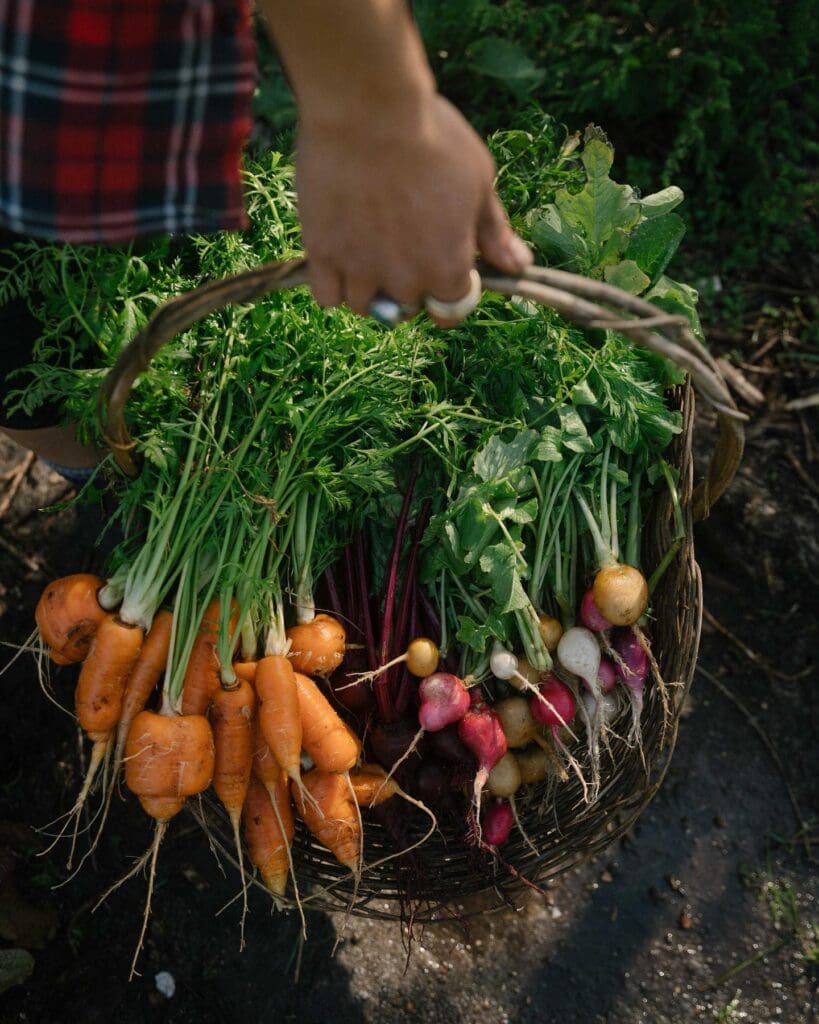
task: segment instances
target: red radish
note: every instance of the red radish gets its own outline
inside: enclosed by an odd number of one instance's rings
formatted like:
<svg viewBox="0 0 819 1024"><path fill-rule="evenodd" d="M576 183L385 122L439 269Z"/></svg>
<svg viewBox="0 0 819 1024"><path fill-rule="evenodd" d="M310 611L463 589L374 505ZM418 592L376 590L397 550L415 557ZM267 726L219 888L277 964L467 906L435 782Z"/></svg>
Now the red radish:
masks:
<svg viewBox="0 0 819 1024"><path fill-rule="evenodd" d="M461 720L470 706L470 695L463 683L456 675L444 672L436 672L424 678L419 687L419 693L421 704L418 715L420 726L426 731L436 732Z"/></svg>
<svg viewBox="0 0 819 1024"><path fill-rule="evenodd" d="M623 683L627 686L632 710L632 726L629 739L641 744L640 720L643 706L644 691L649 672L649 660L648 655L633 629L617 630L614 639L614 649L618 658L616 673Z"/></svg>
<svg viewBox="0 0 819 1024"><path fill-rule="evenodd" d="M543 890L520 873L517 868L505 861L497 849L508 841L513 824L517 824L524 838L531 844L522 829L512 804L504 800L495 800L488 805L483 814L481 827L469 838L485 852L489 854L511 874L523 884L542 895L546 895Z"/></svg>
<svg viewBox="0 0 819 1024"><path fill-rule="evenodd" d="M511 805L505 800L499 799L492 802L483 813L482 822L484 840L489 846L496 847L503 845L508 839L514 823L514 817Z"/></svg>
<svg viewBox="0 0 819 1024"><path fill-rule="evenodd" d="M539 700L531 700L530 709L534 719L549 728L555 747L562 753L580 781L586 795L587 785L580 766L561 738L560 733L562 727L568 728L568 724L574 717L577 705L576 699L570 688L553 673L549 674L539 688Z"/></svg>
<svg viewBox="0 0 819 1024"><path fill-rule="evenodd" d="M569 687L564 683L553 673L549 673L539 688L543 700L532 700L530 707L533 717L540 723L549 727L553 734L562 727L567 726L574 716L576 708L575 699Z"/></svg>
<svg viewBox="0 0 819 1024"><path fill-rule="evenodd" d="M606 631L612 627L612 623L603 615L596 603L593 589L589 588L584 594L580 604L579 614L583 626L595 632L602 632Z"/></svg>
<svg viewBox="0 0 819 1024"><path fill-rule="evenodd" d="M458 736L477 758L479 767L475 777L473 791L473 806L469 816L476 829L478 844L481 840L481 830L477 814L483 789L486 784L490 771L507 752L507 743L499 716L485 703L471 706L460 722L458 728Z"/></svg>

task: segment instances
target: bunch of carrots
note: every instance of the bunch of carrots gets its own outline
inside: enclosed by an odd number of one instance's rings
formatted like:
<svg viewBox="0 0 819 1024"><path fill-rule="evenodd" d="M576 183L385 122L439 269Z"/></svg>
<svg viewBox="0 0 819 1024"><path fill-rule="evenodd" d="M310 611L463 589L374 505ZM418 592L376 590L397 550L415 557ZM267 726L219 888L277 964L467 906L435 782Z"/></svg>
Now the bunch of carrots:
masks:
<svg viewBox="0 0 819 1024"><path fill-rule="evenodd" d="M147 632L126 623L98 601L105 582L91 574L77 574L49 583L36 608L37 627L53 661L60 665L81 663L75 694L76 718L94 746L87 775L70 817L76 820L101 764L111 758L106 801L110 799L124 763L124 782L156 825L153 845L131 874L150 858L152 886L158 848L169 823L184 807L188 799L211 788L229 816L241 868L243 825L248 857L273 897L281 900L293 867L294 810L318 842L355 875L362 871L363 839L360 805L373 806L403 792L378 765L361 764L361 741L337 713L312 677L325 677L340 665L345 655L346 633L339 620L323 614L287 630L281 652L233 662L234 682L224 685L217 649L221 609L216 600L204 612L190 657L178 706L171 705L166 688L157 694L168 661L173 615L159 610ZM312 765L303 772L303 757Z"/></svg>

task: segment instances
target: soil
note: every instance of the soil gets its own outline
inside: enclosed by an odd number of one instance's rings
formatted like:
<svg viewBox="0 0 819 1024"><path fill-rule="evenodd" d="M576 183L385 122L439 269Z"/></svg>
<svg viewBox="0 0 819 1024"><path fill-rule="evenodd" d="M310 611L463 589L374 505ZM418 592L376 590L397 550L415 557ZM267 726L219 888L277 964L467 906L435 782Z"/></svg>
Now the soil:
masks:
<svg viewBox="0 0 819 1024"><path fill-rule="evenodd" d="M702 1021L799 1024L818 1020L819 911L814 856L819 849L819 701L815 685L819 560L816 410L787 411L785 400L818 390L810 366L780 359L795 335L780 319L770 322L744 353L749 379L766 393L752 415L745 461L733 489L696 533L707 611L698 671L666 783L630 834L598 859L554 880L544 895L521 896L518 908L419 932L408 960L398 923L311 913L304 944L295 917L272 913L261 893L252 892L244 952L239 953L237 877L222 875L196 824L181 819L170 831L161 850L153 912L137 979L127 980L143 907L145 879L131 879L94 910L97 901L150 842L150 829L132 802L118 800L98 851L66 885L65 842L41 856L47 840L37 831L69 808L81 777L81 749L73 719L41 693L30 654L19 658L0 679L0 979L10 948L27 949L34 959L31 977L0 995L0 1021L209 1024L251 1021L352 1022L654 1024ZM46 579L91 567L102 513L96 508L45 508L70 496L64 481L35 460L0 518L0 639L19 645L32 630L32 611ZM0 477L23 465L24 451L0 440ZM54 698L70 706L72 669L54 674ZM697 438L704 454L710 437L708 418L702 415ZM173 977L174 995L163 994L161 971ZM16 479L6 476L0 510Z"/></svg>

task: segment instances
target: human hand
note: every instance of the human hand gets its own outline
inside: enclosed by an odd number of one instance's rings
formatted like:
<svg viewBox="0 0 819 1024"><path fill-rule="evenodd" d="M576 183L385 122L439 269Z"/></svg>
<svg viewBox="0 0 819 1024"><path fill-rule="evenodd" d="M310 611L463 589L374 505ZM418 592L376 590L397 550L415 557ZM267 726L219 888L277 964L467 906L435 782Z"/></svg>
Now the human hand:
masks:
<svg viewBox="0 0 819 1024"><path fill-rule="evenodd" d="M457 301L468 292L476 254L507 274L519 274L533 261L529 248L512 230L494 189L494 165L488 150L461 114L433 90L410 106L371 104L366 112L346 113L320 121L303 121L297 145L296 179L304 241L309 260L312 290L317 301L329 307L343 303L364 316L379 291L410 307L420 307L428 294L442 301ZM434 318L441 326L451 326L457 321Z"/></svg>

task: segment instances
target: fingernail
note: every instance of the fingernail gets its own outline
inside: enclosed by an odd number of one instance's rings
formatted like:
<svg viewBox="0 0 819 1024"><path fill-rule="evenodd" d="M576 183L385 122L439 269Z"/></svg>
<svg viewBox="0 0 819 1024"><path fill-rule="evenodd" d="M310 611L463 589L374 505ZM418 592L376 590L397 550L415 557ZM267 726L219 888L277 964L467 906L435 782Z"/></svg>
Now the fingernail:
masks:
<svg viewBox="0 0 819 1024"><path fill-rule="evenodd" d="M521 271L533 263L534 257L531 249L519 236L513 235L510 240L507 249L510 257L518 266Z"/></svg>

